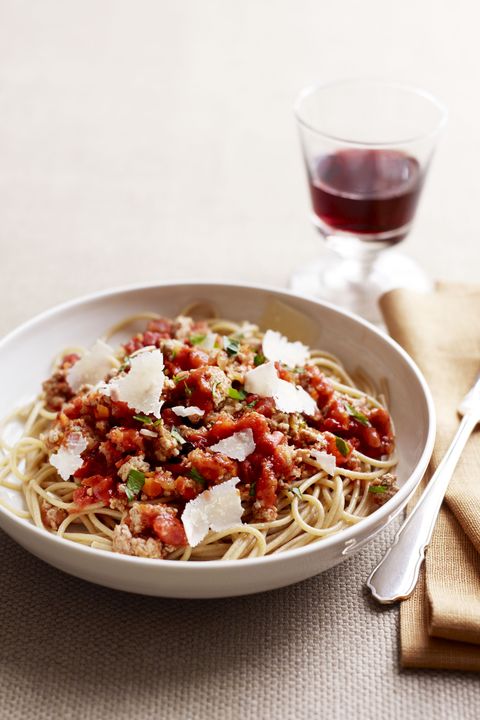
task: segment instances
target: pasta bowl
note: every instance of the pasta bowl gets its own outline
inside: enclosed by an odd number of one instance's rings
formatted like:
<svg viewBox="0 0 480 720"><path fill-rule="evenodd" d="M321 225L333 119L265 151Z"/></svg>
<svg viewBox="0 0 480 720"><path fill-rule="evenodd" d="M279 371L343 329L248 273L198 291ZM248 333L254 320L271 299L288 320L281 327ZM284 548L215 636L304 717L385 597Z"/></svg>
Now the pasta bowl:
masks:
<svg viewBox="0 0 480 720"><path fill-rule="evenodd" d="M416 365L399 345L368 323L329 304L271 288L245 284L177 282L116 289L98 293L53 308L21 326L0 342L0 373L7 379L0 400L0 415L4 417L37 394L42 381L49 375L52 357L62 348L80 344L91 346L107 327L112 326L123 317L151 310L172 318L189 305L205 303L220 315L236 321L248 320L265 329L272 328L308 345L328 351L341 359L348 372L365 374L385 391L396 432L398 492L381 507L356 524L302 547L264 556L233 560L214 560L190 562L133 557L73 543L37 527L26 517L19 517L12 509L22 510L22 495L0 485L0 526L16 541L33 554L61 570L92 582L126 591L163 597L194 598L224 597L266 591L300 581L328 569L354 554L386 527L405 505L424 473L432 453L435 434L434 406L427 384Z"/></svg>

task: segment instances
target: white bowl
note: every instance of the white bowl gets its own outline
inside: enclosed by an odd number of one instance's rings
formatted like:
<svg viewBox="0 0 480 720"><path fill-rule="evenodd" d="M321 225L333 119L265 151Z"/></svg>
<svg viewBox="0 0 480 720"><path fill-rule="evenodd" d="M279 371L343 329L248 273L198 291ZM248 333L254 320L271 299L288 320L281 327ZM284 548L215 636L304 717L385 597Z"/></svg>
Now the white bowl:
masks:
<svg viewBox="0 0 480 720"><path fill-rule="evenodd" d="M313 346L337 354L351 373L360 367L377 380L384 379L389 389L389 406L396 428L398 457L398 491L392 499L360 523L305 547L266 557L232 561L185 562L136 558L85 547L57 537L16 516L0 506L0 526L14 539L33 554L65 572L102 585L127 591L163 597L198 598L233 596L269 590L300 581L328 569L354 554L381 531L403 507L422 477L432 453L435 433L435 421L433 401L423 376L408 355L392 340L364 321L329 305L282 291L257 286L213 283L167 283L153 286L142 286L99 293L55 308L31 320L4 338L0 345L0 375L3 379L0 407L2 417L38 392L41 383L49 374L52 357L65 346L81 344L91 345L104 330L124 316L145 310L152 310L173 317L193 301L204 299L212 303L221 316L237 320L246 319L266 327L274 327ZM0 487L0 493L11 503L23 501L17 494Z"/></svg>

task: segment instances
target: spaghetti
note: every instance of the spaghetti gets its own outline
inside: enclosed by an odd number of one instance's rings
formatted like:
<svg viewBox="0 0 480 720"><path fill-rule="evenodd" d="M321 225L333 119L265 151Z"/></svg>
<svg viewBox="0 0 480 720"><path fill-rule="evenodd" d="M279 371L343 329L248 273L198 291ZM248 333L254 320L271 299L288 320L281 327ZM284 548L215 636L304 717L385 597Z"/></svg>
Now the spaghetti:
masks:
<svg viewBox="0 0 480 720"><path fill-rule="evenodd" d="M196 321L183 315L171 321L149 312L123 320L104 335L105 342L140 318L147 323L146 329L115 350L104 344L100 365L93 353L80 348L69 349L56 358L52 375L36 398L4 419L0 427L0 485L23 494L26 510L17 510L5 500L0 500L10 511L63 538L92 547L144 557L182 560L239 559L276 553L314 543L362 520L395 493L393 427L382 398L358 388L335 356L290 343L271 331L264 335L255 325L215 319ZM188 542L183 517L188 505L234 477L241 503L241 520L219 530L213 524L199 543ZM138 400L131 400L134 374L143 371L137 358L150 356L152 367L154 351L162 358L163 367L158 412L138 411ZM277 352L305 353L299 364L268 358L266 336L277 341ZM252 391L254 377L266 376L267 370L289 397L283 400L279 391ZM22 425L21 436L10 444L6 438L13 425ZM106 361L100 382L81 382L93 374ZM247 445L228 450L228 438L242 439ZM72 370L83 359L84 376ZM292 401L304 406L285 408Z"/></svg>

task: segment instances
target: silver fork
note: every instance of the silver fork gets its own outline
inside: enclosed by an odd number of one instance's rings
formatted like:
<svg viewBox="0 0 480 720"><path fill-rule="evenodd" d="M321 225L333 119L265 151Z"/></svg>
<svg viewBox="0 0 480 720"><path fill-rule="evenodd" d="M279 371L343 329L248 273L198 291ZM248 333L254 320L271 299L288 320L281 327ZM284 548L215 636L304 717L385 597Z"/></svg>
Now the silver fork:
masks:
<svg viewBox="0 0 480 720"><path fill-rule="evenodd" d="M390 604L409 597L414 591L425 556L425 552L430 542L437 517L449 483L462 452L470 435L480 419L480 374L475 383L458 407L458 411L463 417L455 435L446 453L422 494L414 509L405 520L396 535L393 543L367 580L367 585L375 599L382 604Z"/></svg>

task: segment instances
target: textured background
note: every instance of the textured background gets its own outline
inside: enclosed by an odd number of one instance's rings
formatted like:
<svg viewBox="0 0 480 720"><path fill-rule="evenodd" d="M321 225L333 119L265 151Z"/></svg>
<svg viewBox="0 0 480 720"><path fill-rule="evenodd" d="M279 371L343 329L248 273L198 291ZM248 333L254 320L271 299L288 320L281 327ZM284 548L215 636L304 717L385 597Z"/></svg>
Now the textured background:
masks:
<svg viewBox="0 0 480 720"><path fill-rule="evenodd" d="M476 208L479 199L475 160L480 156L478 69L478 5L472 1L405 0L394 7L380 0L341 2L334 0L211 0L42 2L0 1L0 334L42 309L79 294L125 283L177 278L245 279L284 285L293 268L319 253L319 243L307 220L307 195L291 108L297 90L312 81L356 74L379 75L428 87L450 106L450 125L435 160L413 232L405 246L436 278L477 281L480 262ZM477 675L398 670L397 609L377 610L363 592L363 582L391 538L390 531L349 562L301 585L259 596L219 601L189 602L136 597L96 587L63 575L36 560L2 535L0 539L0 718L46 718L96 719L319 718L478 719L480 712L480 681Z"/></svg>

